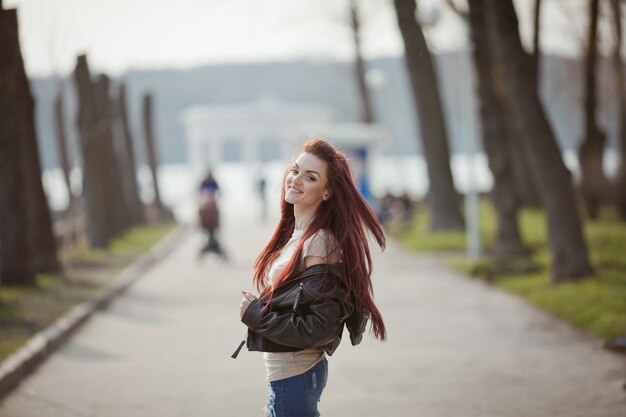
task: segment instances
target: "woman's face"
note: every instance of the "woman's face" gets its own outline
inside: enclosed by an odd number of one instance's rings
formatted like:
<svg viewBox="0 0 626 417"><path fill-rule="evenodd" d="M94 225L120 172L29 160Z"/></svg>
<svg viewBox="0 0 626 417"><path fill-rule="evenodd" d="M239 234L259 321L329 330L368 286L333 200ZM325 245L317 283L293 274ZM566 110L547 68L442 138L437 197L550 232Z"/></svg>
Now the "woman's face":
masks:
<svg viewBox="0 0 626 417"><path fill-rule="evenodd" d="M328 197L329 193L328 186L327 163L310 153L301 153L291 167L285 181L285 201L295 205L315 207L321 203L323 198Z"/></svg>

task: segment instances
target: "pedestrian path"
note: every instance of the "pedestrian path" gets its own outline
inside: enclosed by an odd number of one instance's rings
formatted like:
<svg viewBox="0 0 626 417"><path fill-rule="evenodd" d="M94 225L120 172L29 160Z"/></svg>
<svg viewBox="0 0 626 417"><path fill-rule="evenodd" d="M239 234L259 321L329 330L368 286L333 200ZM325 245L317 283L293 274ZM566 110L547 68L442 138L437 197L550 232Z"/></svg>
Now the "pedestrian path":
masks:
<svg viewBox="0 0 626 417"><path fill-rule="evenodd" d="M359 347L351 347L347 338L330 359L330 376L320 409L323 416L352 417L384 416L475 417L617 417L626 415L626 357L603 350L599 341L536 309L517 297L466 278L442 266L434 257L411 254L390 241L387 251L375 254L374 288L377 301L387 323L389 340L383 344L367 336ZM212 257L197 259L201 236L192 230L182 244L111 304L110 308L97 314L0 404L0 417L140 417L261 416L267 391L261 354L243 351L235 361L229 357L246 332L237 315L241 289L251 291L250 274L254 258L273 231L273 223L260 223L250 215L225 214L222 240L229 254L228 263Z"/></svg>

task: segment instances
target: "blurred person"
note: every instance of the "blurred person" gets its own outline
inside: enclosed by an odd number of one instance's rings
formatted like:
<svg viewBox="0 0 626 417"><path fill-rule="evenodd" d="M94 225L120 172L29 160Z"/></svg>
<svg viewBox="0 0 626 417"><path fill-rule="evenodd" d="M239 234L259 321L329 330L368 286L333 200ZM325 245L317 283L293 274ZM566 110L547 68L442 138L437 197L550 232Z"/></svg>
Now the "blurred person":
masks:
<svg viewBox="0 0 626 417"><path fill-rule="evenodd" d="M303 151L287 169L281 189L281 217L272 237L258 256L254 265L253 282L260 293L259 297L244 291L240 307L240 319L248 328L246 341L248 350L263 352L267 372L268 388L266 415L273 417L298 416L319 416L318 403L327 381L328 363L327 357L332 355L340 343L344 325L348 328L352 345L359 344L368 321L371 319L373 334L380 340L386 340L386 331L382 316L373 300L371 276L372 264L368 242L368 231L383 250L385 245L385 236L377 218L355 185L345 155L323 140L314 138L306 142ZM232 357L237 356L244 343L243 341Z"/></svg>
<svg viewBox="0 0 626 417"><path fill-rule="evenodd" d="M207 253L214 253L225 258L225 254L217 238L217 233L220 223L220 214L217 199L217 193L219 190L219 186L213 175L210 169L207 172L200 185L199 208L198 214L201 227L206 235L205 243L200 252L200 257Z"/></svg>
<svg viewBox="0 0 626 417"><path fill-rule="evenodd" d="M213 175L212 169L207 169L206 173L200 184L200 191L210 193L213 197L219 190L219 186Z"/></svg>

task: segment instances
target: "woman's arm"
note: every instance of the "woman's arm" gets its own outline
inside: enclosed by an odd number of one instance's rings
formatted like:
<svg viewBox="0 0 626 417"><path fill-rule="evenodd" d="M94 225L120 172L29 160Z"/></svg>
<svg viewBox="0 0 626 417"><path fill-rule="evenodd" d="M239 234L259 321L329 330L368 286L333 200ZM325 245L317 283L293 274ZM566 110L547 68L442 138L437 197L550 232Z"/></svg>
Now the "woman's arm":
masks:
<svg viewBox="0 0 626 417"><path fill-rule="evenodd" d="M323 346L335 339L343 329L343 322L352 311L346 311L346 305L337 299L329 298L308 306L306 314L297 314L292 311L278 312L265 309L259 300L253 300L243 314L242 321L253 331L263 337L280 344L304 349Z"/></svg>

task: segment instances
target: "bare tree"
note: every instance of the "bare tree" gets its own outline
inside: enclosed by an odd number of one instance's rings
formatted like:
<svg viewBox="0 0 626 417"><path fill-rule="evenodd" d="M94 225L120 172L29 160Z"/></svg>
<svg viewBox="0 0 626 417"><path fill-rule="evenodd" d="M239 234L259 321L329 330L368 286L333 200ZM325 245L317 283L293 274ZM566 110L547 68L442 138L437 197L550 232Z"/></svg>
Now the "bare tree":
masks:
<svg viewBox="0 0 626 417"><path fill-rule="evenodd" d="M92 246L103 248L107 246L113 234L110 222L109 193L107 177L106 151L102 148L100 131L102 123L98 117L96 94L88 64L86 55L80 55L77 60L74 76L78 98L78 109L77 124L82 154L83 186L83 193L86 211L88 241Z"/></svg>
<svg viewBox="0 0 626 417"><path fill-rule="evenodd" d="M485 0L487 21L495 40L494 57L502 69L503 85L511 111L512 121L517 130L527 132L521 141L523 154L530 168L533 179L538 188L547 216L549 243L552 256L552 282L556 283L589 275L592 271L576 205L570 173L564 165L559 147L537 92L532 58L524 51L520 39L517 16L512 0Z"/></svg>
<svg viewBox="0 0 626 417"><path fill-rule="evenodd" d="M613 54L613 62L615 70L617 87L619 124L618 133L620 148L620 162L615 181L615 192L617 209L621 219L626 221L626 102L624 76L624 65L621 53L623 28L622 30L621 7L621 0L610 0L612 12L614 18L615 40L615 44Z"/></svg>
<svg viewBox="0 0 626 417"><path fill-rule="evenodd" d="M126 196L123 190L121 175L122 175L119 154L115 149L123 147L123 138L117 137L113 134L113 106L110 93L110 80L108 76L104 74L100 74L95 83L97 118L98 116L98 129L96 133L101 151L100 157L106 161L106 168L103 173L105 181L107 185L107 208L109 212L109 222L111 229L112 236L116 236L124 231L131 223L128 213L127 207ZM118 147L115 142L117 140L121 142Z"/></svg>
<svg viewBox="0 0 626 417"><path fill-rule="evenodd" d="M153 101L151 92L143 95L143 116L144 134L145 146L147 154L147 158L152 176L154 193L154 206L160 219L165 214L165 210L161 200L160 189L157 176L158 162L157 151L155 143L153 124Z"/></svg>
<svg viewBox="0 0 626 417"><path fill-rule="evenodd" d="M596 70L597 66L597 32L599 8L599 0L590 0L589 7L589 28L587 50L585 62L585 70L584 87L585 97L584 101L585 127L584 137L578 152L578 156L580 167L580 178L579 189L587 210L587 214L592 218L597 218L599 207L606 198L608 182L604 174L602 164L604 148L606 137L599 127L596 114L597 104Z"/></svg>
<svg viewBox="0 0 626 417"><path fill-rule="evenodd" d="M474 65L476 72L477 90L480 106L480 114L483 144L488 159L489 167L493 175L494 181L491 197L497 216L496 241L494 245L494 256L498 259L503 261L525 255L526 251L522 242L517 220L519 204L519 199L514 180L513 161L515 157L511 143L511 129L507 121L508 117L504 101L498 97L495 86L496 80L496 74L493 67L493 58L489 55L493 42L489 39L485 20L484 0L469 0L469 13L460 11L450 0L449 4L465 19L470 28L470 34L473 46L472 53Z"/></svg>
<svg viewBox="0 0 626 417"><path fill-rule="evenodd" d="M30 93L24 98L24 91L20 91L16 80L20 78L20 69L23 65L19 46L17 13L15 9L3 10L0 3L0 71L0 143L0 285L33 285L35 281L35 270L29 258L30 250L28 236L24 231L28 229L28 217L26 213L26 185L21 166L22 155L25 151L21 134L23 127L21 120L25 115L20 114L20 107L26 107L29 105L16 106L18 100L31 100Z"/></svg>
<svg viewBox="0 0 626 417"><path fill-rule="evenodd" d="M116 151L120 162L122 173L122 179L129 219L131 224L137 224L143 222L144 218L143 209L143 205L140 199L137 178L136 160L132 136L128 119L128 112L126 102L126 88L122 82L117 91L117 95L114 101L114 115L115 123L117 127L115 133L118 138Z"/></svg>
<svg viewBox="0 0 626 417"><path fill-rule="evenodd" d="M478 75L478 94L481 101L481 121L483 128L484 142L485 148L494 179L499 176L508 176L501 188L505 193L512 194L508 198L515 197L516 206L537 207L541 205L537 189L532 181L528 166L524 159L517 157L521 152L519 135L524 134L515 130L510 121L510 112L503 93L501 71L492 56L493 42L488 35L483 14L484 6L484 1L474 4L469 0L469 7L481 10L480 14L473 16L470 21L469 13L460 9L453 0L446 0L447 5L469 24L472 36L477 36L473 41L481 44L486 41L484 52L479 51L477 45L473 51L475 64ZM496 151L501 148L507 155L494 156L496 160L491 160L490 151ZM511 241L512 247L514 253L520 248ZM538 27L535 33L538 40ZM493 169L499 170L497 174ZM511 226L510 221L505 221Z"/></svg>
<svg viewBox="0 0 626 417"><path fill-rule="evenodd" d="M358 90L360 95L361 111L361 121L365 123L373 123L375 120L372 102L366 80L366 69L362 54L360 26L361 28L361 20L359 15L358 0L350 0L350 19L355 50L355 73L358 86Z"/></svg>
<svg viewBox="0 0 626 417"><path fill-rule="evenodd" d="M42 174L35 126L34 109L34 102L25 70L20 48L18 32L17 13L15 9L7 10L0 9L2 18L0 56L2 56L2 108L3 117L7 118L0 125L4 131L2 141L9 149L3 152L2 188L7 187L6 202L3 197L2 233L3 237L2 246L3 259L7 251L12 254L13 244L25 252L19 253L17 258L3 260L2 267L8 271L2 282L26 285L33 284L33 272L55 272L61 269L57 254L56 240L53 233L51 216L41 178ZM15 267L7 264L15 262L20 263L19 258L29 266L19 265ZM19 229L15 228L12 222L16 222ZM22 240L26 239L26 249Z"/></svg>
<svg viewBox="0 0 626 417"><path fill-rule="evenodd" d="M460 210L460 199L454 187L450 165L450 155L448 145L448 138L439 91L437 78L431 56L421 29L415 17L416 6L414 0L394 0L394 4L399 28L405 45L405 59L408 70L419 123L423 150L427 166L429 181L428 204L430 209L432 230L461 229L465 226Z"/></svg>

